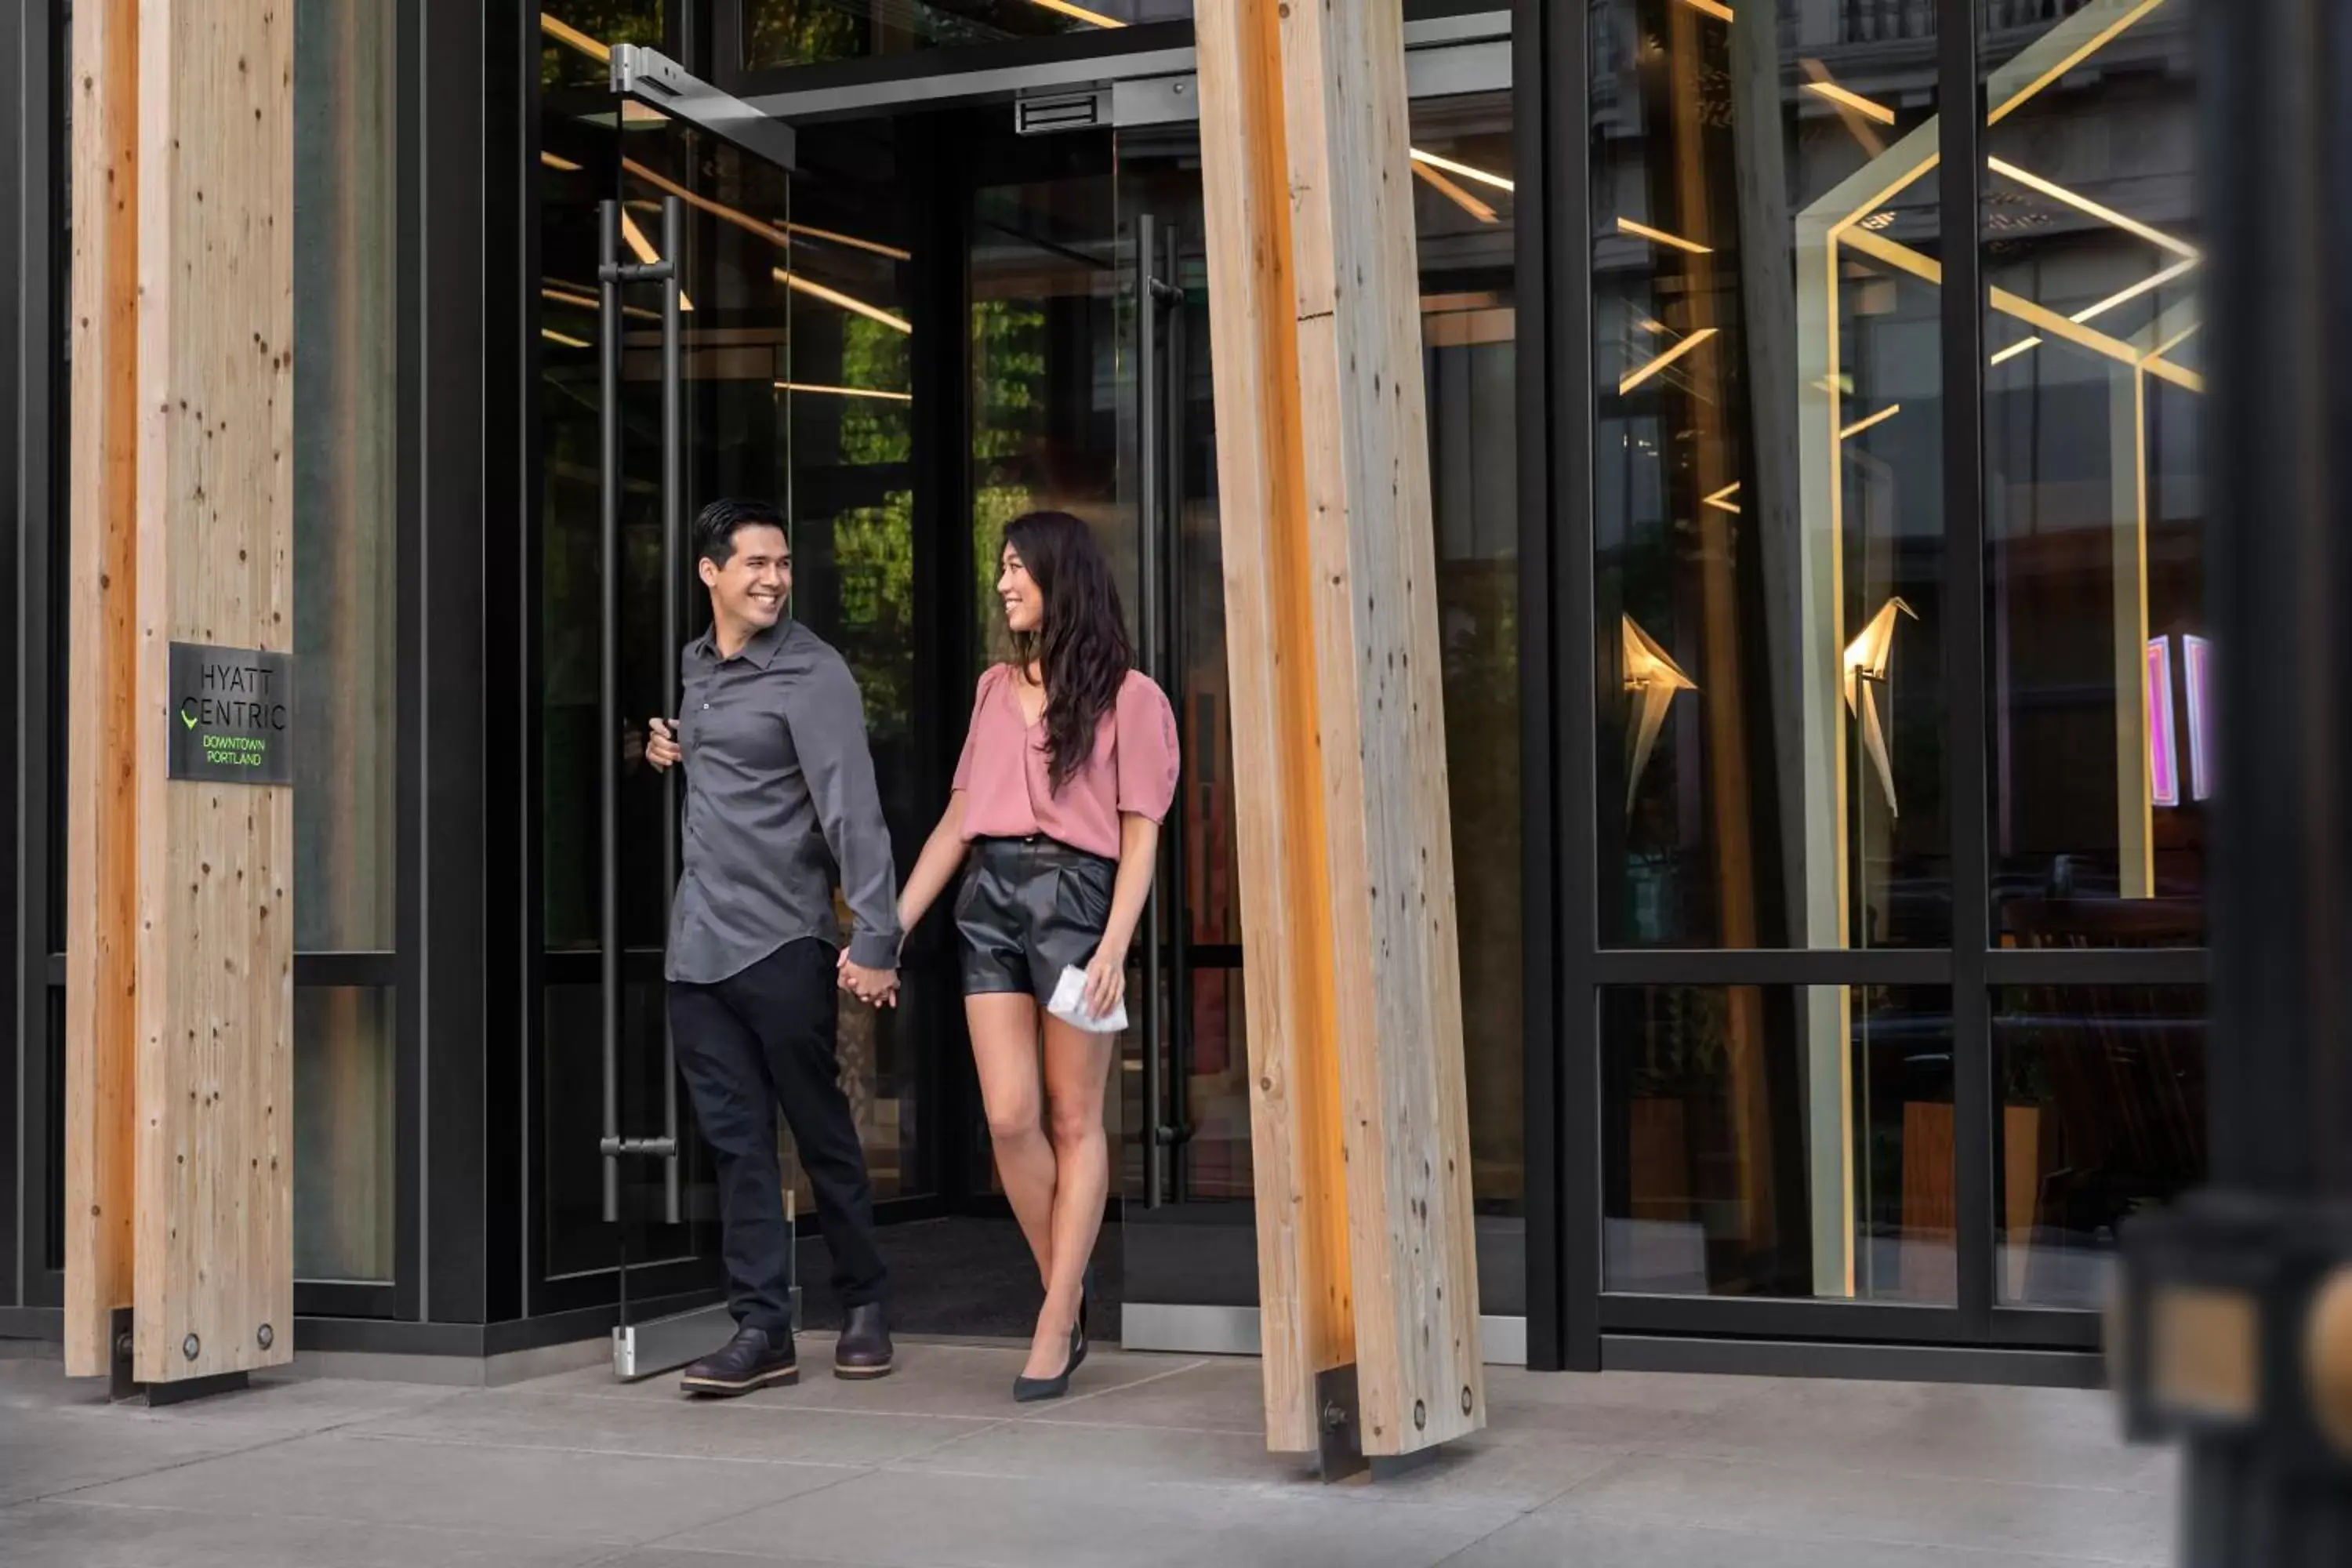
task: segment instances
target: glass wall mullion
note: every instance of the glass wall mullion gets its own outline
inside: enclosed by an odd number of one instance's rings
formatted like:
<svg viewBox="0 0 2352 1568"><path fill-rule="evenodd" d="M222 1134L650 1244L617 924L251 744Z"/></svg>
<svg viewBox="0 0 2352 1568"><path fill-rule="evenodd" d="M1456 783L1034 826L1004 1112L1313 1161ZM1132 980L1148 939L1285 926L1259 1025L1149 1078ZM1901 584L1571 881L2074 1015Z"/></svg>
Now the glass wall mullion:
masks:
<svg viewBox="0 0 2352 1568"><path fill-rule="evenodd" d="M1568 1371L1600 1371L1602 1273L1601 1107L1595 960L1599 943L1596 822L1599 635L1595 611L1593 289L1590 25L1581 15L1544 7L1541 88L1551 108L1545 117L1554 153L1543 161L1540 221L1549 258L1544 357L1550 366L1549 442L1554 466L1548 495L1554 614L1551 656L1556 710L1558 925L1556 1111L1562 1132L1559 1160L1561 1320L1560 1365Z"/></svg>
<svg viewBox="0 0 2352 1568"><path fill-rule="evenodd" d="M1970 1339L1982 1340L1990 1334L1993 1286L1993 1084L1985 955L1990 944L1985 703L1983 409L1984 358L1979 246L1982 112L1976 0L1937 0L1941 230L1944 273L1940 296L1944 475L1948 606L1944 630L1948 702L1946 750L1952 861L1952 1016L1957 1138L1956 1207L1959 1308Z"/></svg>

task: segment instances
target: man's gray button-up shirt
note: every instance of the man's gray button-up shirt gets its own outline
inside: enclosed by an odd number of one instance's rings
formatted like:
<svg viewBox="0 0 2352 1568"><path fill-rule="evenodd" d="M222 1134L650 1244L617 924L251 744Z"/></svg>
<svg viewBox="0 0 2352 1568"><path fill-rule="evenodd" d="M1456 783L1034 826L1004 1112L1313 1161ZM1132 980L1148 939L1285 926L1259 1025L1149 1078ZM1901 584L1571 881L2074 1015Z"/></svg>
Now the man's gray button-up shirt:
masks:
<svg viewBox="0 0 2352 1568"><path fill-rule="evenodd" d="M738 973L791 942L811 936L839 945L834 895L836 878L856 924L849 955L866 967L895 968L899 946L895 867L868 750L860 693L839 653L796 621L786 619L751 638L734 658L722 659L709 634L684 649L679 726L685 784L682 873L673 909L666 973L671 981L712 984Z"/></svg>

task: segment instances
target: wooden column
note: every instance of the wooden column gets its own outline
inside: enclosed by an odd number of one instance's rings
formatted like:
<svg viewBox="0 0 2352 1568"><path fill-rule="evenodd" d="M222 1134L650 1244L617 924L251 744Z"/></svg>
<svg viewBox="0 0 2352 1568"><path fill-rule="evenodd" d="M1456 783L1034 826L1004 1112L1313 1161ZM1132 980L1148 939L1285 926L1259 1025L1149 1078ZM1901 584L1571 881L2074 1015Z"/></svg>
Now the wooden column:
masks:
<svg viewBox="0 0 2352 1568"><path fill-rule="evenodd" d="M70 497L67 880L66 1361L70 1375L97 1376L109 1371L111 1311L132 1305L135 1054L136 812L132 809L135 742L135 553L138 48L136 4L92 0L76 6L72 36Z"/></svg>
<svg viewBox="0 0 2352 1568"><path fill-rule="evenodd" d="M1485 1422L1406 89L1400 0L1202 0L1196 12L1243 899L1248 962L1262 1325L1270 1447L1306 1451L1324 1441L1322 1375L1352 1367L1363 1455L1405 1455L1477 1428Z"/></svg>
<svg viewBox="0 0 2352 1568"><path fill-rule="evenodd" d="M172 643L283 653L291 651L292 14L287 0L89 0L75 6L75 363L68 973L68 1370L103 1373L110 1309L133 1307L135 1378L157 1384L244 1371L291 1359L291 794L288 788L166 778L173 728L201 711L173 682ZM279 675L256 695L292 703Z"/></svg>

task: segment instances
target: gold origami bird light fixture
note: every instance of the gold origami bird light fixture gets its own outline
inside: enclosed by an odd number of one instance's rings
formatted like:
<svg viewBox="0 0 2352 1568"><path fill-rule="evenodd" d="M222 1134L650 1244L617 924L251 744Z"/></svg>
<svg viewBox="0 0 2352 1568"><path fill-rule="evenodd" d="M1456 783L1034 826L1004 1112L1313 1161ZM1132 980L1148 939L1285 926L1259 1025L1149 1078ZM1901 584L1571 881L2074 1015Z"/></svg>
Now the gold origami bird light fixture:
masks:
<svg viewBox="0 0 2352 1568"><path fill-rule="evenodd" d="M1843 656L1843 684L1846 705L1861 722L1863 743L1881 780L1891 816L1899 816L1887 740L1877 698L1863 684L1884 685L1890 676L1897 615L1920 617L1901 597L1890 597L1847 647Z"/></svg>
<svg viewBox="0 0 2352 1568"><path fill-rule="evenodd" d="M1638 785L1675 696L1680 691L1698 689L1665 649L1627 615L1621 617L1625 689L1633 700L1633 722L1628 733L1626 811L1631 815Z"/></svg>

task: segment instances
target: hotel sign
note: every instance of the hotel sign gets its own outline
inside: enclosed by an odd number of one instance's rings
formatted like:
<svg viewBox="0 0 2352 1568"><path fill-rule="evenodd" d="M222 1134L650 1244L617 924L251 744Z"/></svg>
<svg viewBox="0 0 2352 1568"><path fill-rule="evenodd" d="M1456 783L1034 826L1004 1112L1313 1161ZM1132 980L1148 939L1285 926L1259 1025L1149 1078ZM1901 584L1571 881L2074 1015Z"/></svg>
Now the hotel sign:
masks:
<svg viewBox="0 0 2352 1568"><path fill-rule="evenodd" d="M168 778L247 784L291 784L291 746L294 701L291 654L173 642L169 645L169 711Z"/></svg>

